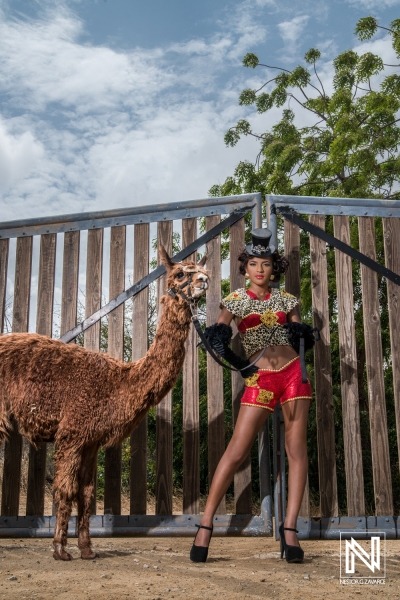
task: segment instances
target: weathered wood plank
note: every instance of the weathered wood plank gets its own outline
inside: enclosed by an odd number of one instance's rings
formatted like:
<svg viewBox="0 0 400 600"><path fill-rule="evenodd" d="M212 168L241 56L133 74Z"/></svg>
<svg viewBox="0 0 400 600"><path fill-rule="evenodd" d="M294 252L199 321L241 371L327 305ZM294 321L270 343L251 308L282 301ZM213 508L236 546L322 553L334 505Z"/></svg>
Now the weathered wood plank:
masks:
<svg viewBox="0 0 400 600"><path fill-rule="evenodd" d="M103 229L88 230L87 249L86 280L85 318L87 318L101 307L102 291L103 246ZM100 351L100 321L84 332L84 347L90 351Z"/></svg>
<svg viewBox="0 0 400 600"><path fill-rule="evenodd" d="M172 417L172 392L169 392L163 400L156 406L156 514L161 515L172 515L172 510L173 483L172 478L173 444ZM168 254L172 256L172 241L173 225L172 221L166 221L164 222L159 222L157 227L158 235L158 246L163 245ZM166 288L166 275L158 279L158 303ZM162 309L159 304L159 311Z"/></svg>
<svg viewBox="0 0 400 600"><path fill-rule="evenodd" d="M251 464L249 455L234 476L235 510L236 514L252 514L252 509ZM243 249L245 232L245 226L244 219L242 219L230 227L230 291L245 287L245 277L239 273L239 264L237 258ZM244 386L244 381L240 373L232 372L232 399L233 421L235 427L240 407L240 400L243 394ZM233 331L232 350L241 356L245 356L241 342L239 333L233 320L231 324Z"/></svg>
<svg viewBox="0 0 400 600"><path fill-rule="evenodd" d="M32 237L25 238L18 238L16 249L16 260L14 286L13 318L12 329L14 333L28 332L32 260ZM18 515L19 509L22 444L22 438L18 431L17 422L13 421L13 428L8 439L5 443L4 452L4 465L2 485L2 493L1 512L2 516Z"/></svg>
<svg viewBox="0 0 400 600"><path fill-rule="evenodd" d="M77 325L78 294L79 286L79 268L80 246L80 231L69 231L64 234L63 263L62 286L61 309L60 337ZM52 514L56 516L57 508L53 502ZM95 499L92 506L92 513L96 514ZM77 343L74 339L71 343Z"/></svg>
<svg viewBox="0 0 400 600"><path fill-rule="evenodd" d="M366 363L368 395L369 399L369 413L374 490L376 515L393 515L392 479L391 475L385 395L383 367L383 360L377 273L361 264L361 275ZM358 217L360 251L376 261L375 231L374 217Z"/></svg>
<svg viewBox="0 0 400 600"><path fill-rule="evenodd" d="M130 514L146 514L147 498L147 415L141 422L136 430L131 434L130 443ZM148 349L148 307L149 291L147 287L133 298L132 321L132 362L137 361L145 355ZM134 225L134 282L138 281L149 273L149 224Z"/></svg>
<svg viewBox="0 0 400 600"><path fill-rule="evenodd" d="M387 280L387 286L389 318L391 349L394 397L395 409L398 451L400 463L400 322L399 318L400 310L400 287L393 282ZM385 266L396 273L400 273L400 254L399 250L400 230L400 219L396 218L383 218L383 224L385 251Z"/></svg>
<svg viewBox="0 0 400 600"><path fill-rule="evenodd" d="M289 267L287 272L285 275L285 290L294 295L300 300L301 289L300 284L300 231L298 226L290 222L285 219L284 224L284 255L289 261Z"/></svg>
<svg viewBox="0 0 400 600"><path fill-rule="evenodd" d="M88 230L87 246L86 279L85 318L87 318L101 307L102 291L103 248L103 229ZM99 321L84 333L84 347L89 350L95 352L100 350L100 332L101 324ZM96 514L97 476L97 472L95 475L95 483L94 496L91 509L93 514Z"/></svg>
<svg viewBox="0 0 400 600"><path fill-rule="evenodd" d="M5 328L5 315L6 301L7 279L8 265L9 243L9 239L0 240L0 334L2 334Z"/></svg>
<svg viewBox="0 0 400 600"><path fill-rule="evenodd" d="M284 255L289 259L289 267L285 277L285 290L299 299L301 294L300 275L300 229L294 224L286 220L284 222ZM299 513L299 517L310 518L310 508L309 485L308 475Z"/></svg>
<svg viewBox="0 0 400 600"><path fill-rule="evenodd" d="M208 481L210 487L217 466L225 450L224 411L223 376L223 369L207 353L207 369L208 423ZM210 274L209 287L206 293L207 314L206 319L207 326L214 324L220 314L221 288L221 240L219 235L207 244L207 252L208 256L207 267ZM210 230L220 222L220 216L208 216L206 220L206 231ZM225 495L217 509L217 514L226 514L226 509Z"/></svg>
<svg viewBox="0 0 400 600"><path fill-rule="evenodd" d="M77 325L77 310L78 290L79 268L80 240L80 231L64 233L63 273L62 278L61 320L60 333L61 336Z"/></svg>
<svg viewBox="0 0 400 600"><path fill-rule="evenodd" d="M118 445L111 448L107 448L105 452L105 474L104 497L104 512L116 515L121 514L121 493L122 471L122 446ZM125 288L125 268L126 246L126 226L111 227L110 252L110 265L109 288L110 300L120 294ZM123 360L124 343L124 305L121 305L108 316L108 354L117 359Z"/></svg>
<svg viewBox="0 0 400 600"><path fill-rule="evenodd" d="M183 514L200 514L200 444L199 429L200 425L199 410L199 386L198 363L197 335L195 329L191 326L185 346L186 357L183 368ZM197 222L195 218L182 220L182 247L184 248L197 239ZM196 260L197 253L188 256L188 260Z"/></svg>
<svg viewBox="0 0 400 600"><path fill-rule="evenodd" d="M321 516L325 517L338 516L337 478L336 473L335 442L332 384L328 296L326 245L323 241L310 235L310 245L312 288L313 314L313 324L321 331L321 340L315 346L314 354L315 370L318 456ZM325 220L323 215L311 215L310 222L321 228L325 229Z"/></svg>
<svg viewBox="0 0 400 600"><path fill-rule="evenodd" d="M349 256L335 249L335 259L338 311L338 323L341 381L344 447L346 479L347 511L348 516L365 515L364 485L360 423L358 377L353 294L352 261ZM350 235L349 218L345 216L334 216L334 236L350 246Z"/></svg>
<svg viewBox="0 0 400 600"><path fill-rule="evenodd" d="M36 329L37 333L52 337L54 293L56 248L56 234L46 234L41 236L40 247L38 290L37 308ZM45 484L46 466L46 453L47 447L44 442L36 449L31 444L29 450L28 481L26 508L26 515L44 515Z"/></svg>

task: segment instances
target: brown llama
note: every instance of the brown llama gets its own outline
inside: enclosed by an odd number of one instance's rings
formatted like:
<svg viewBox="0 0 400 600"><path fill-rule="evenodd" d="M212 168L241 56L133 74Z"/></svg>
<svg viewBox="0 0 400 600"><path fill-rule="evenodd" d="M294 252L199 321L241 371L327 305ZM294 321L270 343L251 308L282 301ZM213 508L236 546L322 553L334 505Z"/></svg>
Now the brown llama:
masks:
<svg viewBox="0 0 400 600"><path fill-rule="evenodd" d="M42 335L21 333L0 336L0 444L9 434L12 416L17 421L20 433L36 447L42 442L56 442L55 463L54 496L58 506L53 541L54 549L53 558L61 560L71 560L71 556L66 550L68 524L73 502L78 504L78 545L83 559L94 559L98 555L92 550L89 532L90 507L94 491L94 477L97 453L100 446L109 447L121 443L136 427L151 407L159 403L174 385L183 364L185 353L184 345L187 338L191 321L190 301L195 302L208 288L208 272L204 269L205 257L197 264L192 261L173 263L164 249L159 247L160 258L167 271L167 286L171 290L160 298L163 308L153 343L144 357L134 363L125 363L102 353L92 352L74 344L68 344Z"/></svg>

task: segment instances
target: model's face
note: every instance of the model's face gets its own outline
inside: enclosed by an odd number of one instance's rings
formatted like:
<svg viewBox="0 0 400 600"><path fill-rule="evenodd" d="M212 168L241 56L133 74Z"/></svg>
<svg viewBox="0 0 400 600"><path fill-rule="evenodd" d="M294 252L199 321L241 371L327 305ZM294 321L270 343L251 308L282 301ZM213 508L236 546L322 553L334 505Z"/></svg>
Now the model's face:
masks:
<svg viewBox="0 0 400 600"><path fill-rule="evenodd" d="M268 285L271 276L273 271L273 261L271 256L266 258L252 258L248 261L247 265L246 270L252 283L254 283L260 286L264 286Z"/></svg>

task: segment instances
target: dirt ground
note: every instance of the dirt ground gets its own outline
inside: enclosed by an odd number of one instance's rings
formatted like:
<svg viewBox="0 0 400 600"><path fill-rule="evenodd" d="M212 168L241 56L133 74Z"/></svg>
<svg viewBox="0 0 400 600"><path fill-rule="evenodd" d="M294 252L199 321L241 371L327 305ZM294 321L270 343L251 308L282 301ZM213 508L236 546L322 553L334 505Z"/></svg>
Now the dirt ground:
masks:
<svg viewBox="0 0 400 600"><path fill-rule="evenodd" d="M93 562L81 561L75 538L70 539L69 550L75 559L65 564L52 559L51 539L4 539L0 540L0 600L23 599L46 600L56 598L62 600L110 600L146 598L150 600L179 599L247 599L283 598L293 600L313 598L317 599L372 598L383 596L390 598L400 598L400 580L399 569L400 541L388 541L386 548L387 575L385 584L376 587L371 585L342 585L340 581L339 560L339 541L302 541L306 561L302 564L288 564L279 557L278 542L270 538L213 538L209 558L206 564L192 564L188 556L192 540L187 538L144 538L94 539L94 546L101 556Z"/></svg>

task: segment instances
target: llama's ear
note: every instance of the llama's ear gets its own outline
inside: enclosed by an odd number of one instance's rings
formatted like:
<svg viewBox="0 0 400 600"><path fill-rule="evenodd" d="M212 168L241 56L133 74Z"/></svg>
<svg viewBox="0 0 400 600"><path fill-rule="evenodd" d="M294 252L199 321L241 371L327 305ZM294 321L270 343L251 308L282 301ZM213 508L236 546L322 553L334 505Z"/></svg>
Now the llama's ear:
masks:
<svg viewBox="0 0 400 600"><path fill-rule="evenodd" d="M204 254L200 261L199 261L198 265L202 266L203 267L206 263L208 258L207 254Z"/></svg>
<svg viewBox="0 0 400 600"><path fill-rule="evenodd" d="M174 264L166 251L162 245L160 245L158 250L161 263L165 266L166 270L169 271L174 267Z"/></svg>

